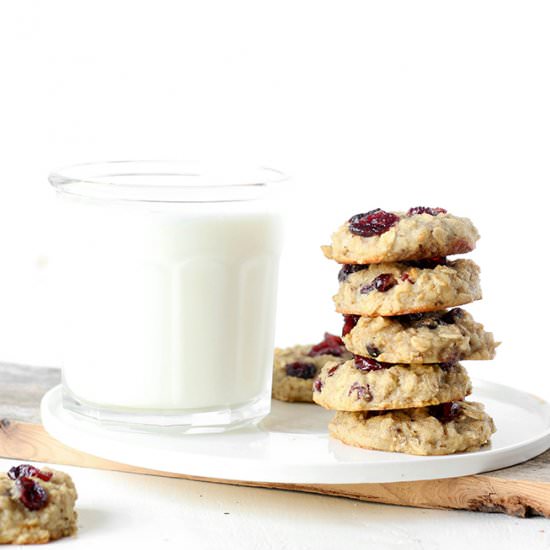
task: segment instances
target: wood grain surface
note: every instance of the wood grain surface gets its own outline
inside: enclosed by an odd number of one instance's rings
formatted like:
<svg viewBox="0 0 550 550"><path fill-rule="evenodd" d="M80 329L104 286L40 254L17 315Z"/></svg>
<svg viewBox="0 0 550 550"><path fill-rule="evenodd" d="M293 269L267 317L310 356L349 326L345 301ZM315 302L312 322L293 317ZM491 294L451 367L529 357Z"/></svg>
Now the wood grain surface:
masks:
<svg viewBox="0 0 550 550"><path fill-rule="evenodd" d="M102 459L65 446L47 434L40 422L39 406L41 398L46 391L61 382L60 369L0 364L0 457L24 460L121 471L139 474L164 476L229 484L307 492L374 502L426 508L461 509L475 511L506 513L520 517L539 516L550 517L550 450L520 465L484 474L447 479L411 482L355 484L301 484L259 483L200 478L139 468Z"/></svg>

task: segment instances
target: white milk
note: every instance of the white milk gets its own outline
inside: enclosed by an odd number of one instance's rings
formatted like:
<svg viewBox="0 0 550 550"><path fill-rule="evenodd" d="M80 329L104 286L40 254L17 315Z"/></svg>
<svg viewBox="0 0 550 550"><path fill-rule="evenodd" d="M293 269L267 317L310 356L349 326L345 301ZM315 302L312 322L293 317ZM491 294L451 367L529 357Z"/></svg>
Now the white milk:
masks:
<svg viewBox="0 0 550 550"><path fill-rule="evenodd" d="M54 262L60 302L64 387L71 398L88 407L141 415L147 424L147 414L183 415L184 421L192 423L188 414L253 407L255 416L265 415L269 410L278 262L281 244L279 217L259 201L175 204L163 203L118 202L80 198L61 192L58 196L59 234ZM221 423L235 422L230 413Z"/></svg>

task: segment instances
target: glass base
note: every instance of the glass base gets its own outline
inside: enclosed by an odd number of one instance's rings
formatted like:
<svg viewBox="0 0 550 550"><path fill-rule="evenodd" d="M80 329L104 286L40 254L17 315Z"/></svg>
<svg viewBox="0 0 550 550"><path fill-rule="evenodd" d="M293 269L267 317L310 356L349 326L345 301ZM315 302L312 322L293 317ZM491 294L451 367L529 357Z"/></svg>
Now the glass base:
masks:
<svg viewBox="0 0 550 550"><path fill-rule="evenodd" d="M236 429L256 424L269 414L271 406L270 395L246 403L220 409L166 410L139 410L119 408L109 408L86 402L75 395L68 388L63 387L63 408L72 412L83 416L90 420L116 428L129 431L156 432L160 429L164 432L172 430L179 433L218 433Z"/></svg>

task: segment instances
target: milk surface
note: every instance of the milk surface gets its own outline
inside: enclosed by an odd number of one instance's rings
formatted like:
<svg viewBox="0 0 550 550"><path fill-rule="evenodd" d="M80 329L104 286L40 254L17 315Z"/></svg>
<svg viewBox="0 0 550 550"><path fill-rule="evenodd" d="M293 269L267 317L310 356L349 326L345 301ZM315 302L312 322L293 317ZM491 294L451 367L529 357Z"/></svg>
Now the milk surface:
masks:
<svg viewBox="0 0 550 550"><path fill-rule="evenodd" d="M64 385L80 400L103 407L135 411L197 411L239 406L261 397L269 397L271 378L278 262L281 244L280 218L259 202L165 204L94 201L59 193L58 218L59 232L54 262L60 309Z"/></svg>

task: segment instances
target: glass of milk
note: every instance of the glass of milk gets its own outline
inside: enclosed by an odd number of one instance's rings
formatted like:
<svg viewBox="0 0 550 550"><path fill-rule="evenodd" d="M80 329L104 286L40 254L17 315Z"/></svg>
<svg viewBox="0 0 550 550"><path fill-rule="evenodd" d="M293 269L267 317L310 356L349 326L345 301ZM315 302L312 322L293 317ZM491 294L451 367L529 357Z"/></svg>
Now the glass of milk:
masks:
<svg viewBox="0 0 550 550"><path fill-rule="evenodd" d="M124 161L73 166L50 174L50 181L57 191L56 212L57 236L52 261L59 309L63 383L63 407L94 419L127 426L174 426L189 432L222 431L258 421L270 412L271 377L278 267L281 244L281 221L277 203L278 189L285 178L279 171L184 162L143 162Z"/></svg>

